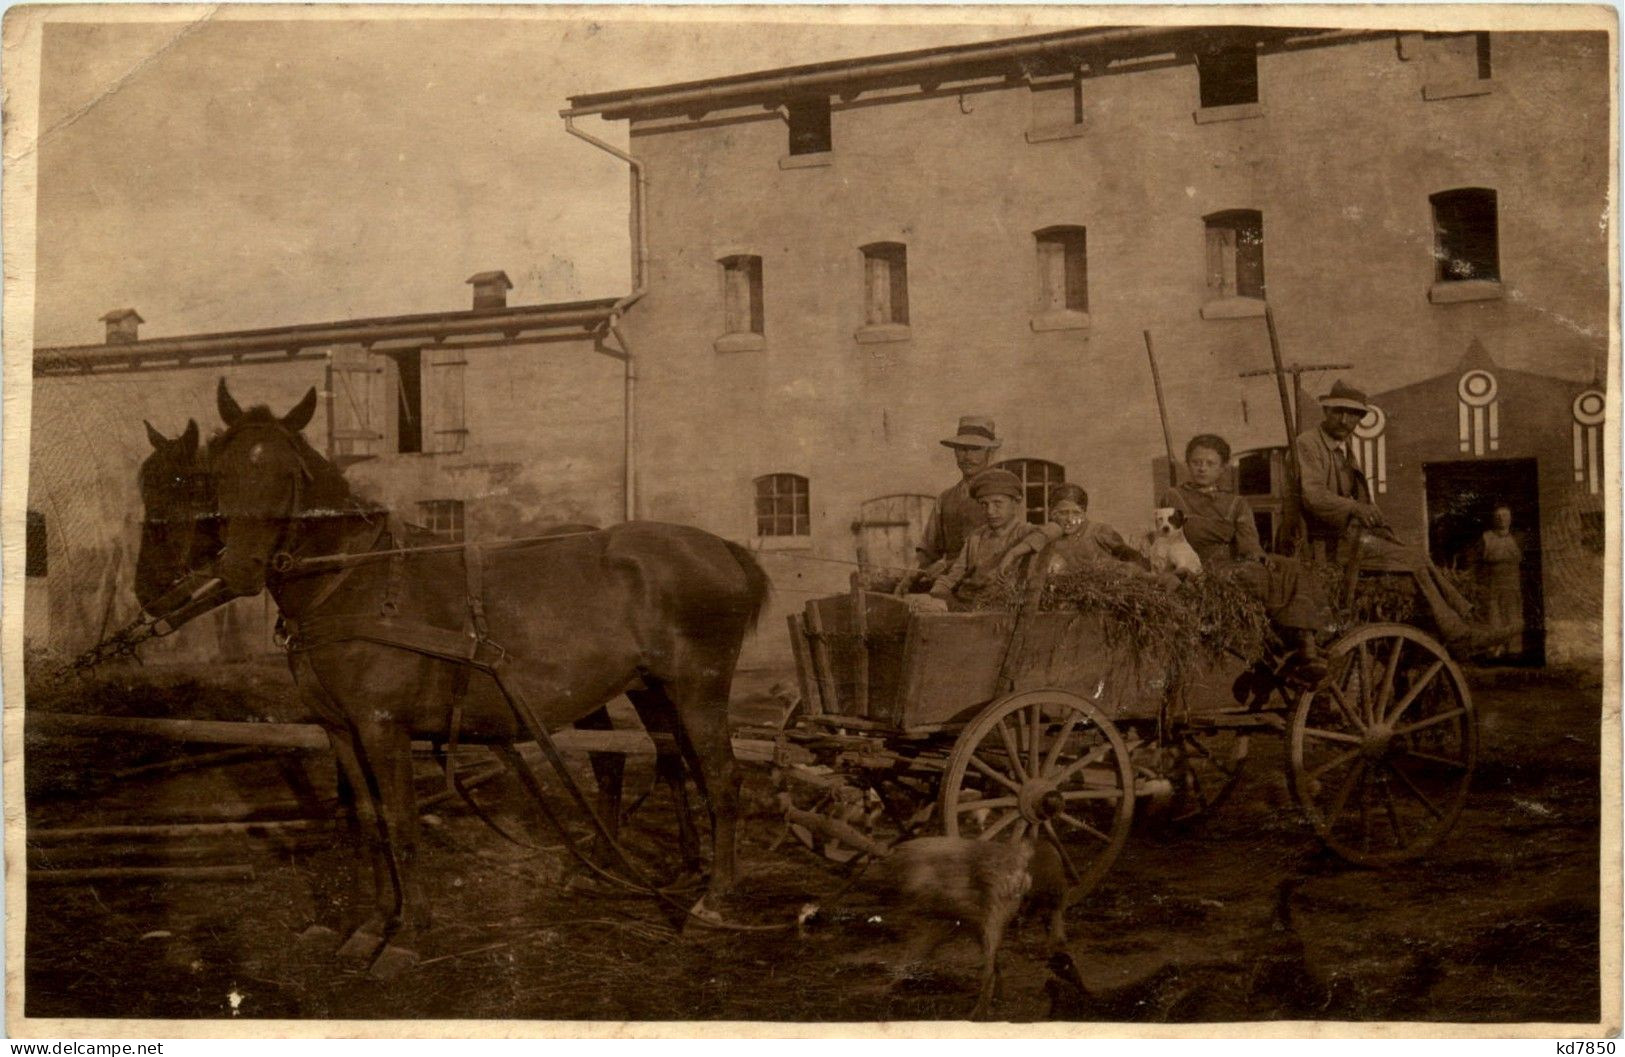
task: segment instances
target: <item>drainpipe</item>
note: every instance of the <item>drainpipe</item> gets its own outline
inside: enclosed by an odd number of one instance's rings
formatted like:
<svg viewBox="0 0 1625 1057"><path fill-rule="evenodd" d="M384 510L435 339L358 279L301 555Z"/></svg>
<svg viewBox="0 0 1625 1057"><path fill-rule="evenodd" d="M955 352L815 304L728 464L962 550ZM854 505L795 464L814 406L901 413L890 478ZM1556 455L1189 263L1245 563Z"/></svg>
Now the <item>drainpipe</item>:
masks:
<svg viewBox="0 0 1625 1057"><path fill-rule="evenodd" d="M624 370L624 517L628 522L636 518L635 394L637 377L635 357L619 327L619 321L624 312L647 293L648 251L646 233L647 176L643 164L630 154L575 127L574 118L568 111L561 111L567 132L627 163L631 174L631 194L632 290L612 306L606 327L619 345L619 350L600 349L623 362Z"/></svg>

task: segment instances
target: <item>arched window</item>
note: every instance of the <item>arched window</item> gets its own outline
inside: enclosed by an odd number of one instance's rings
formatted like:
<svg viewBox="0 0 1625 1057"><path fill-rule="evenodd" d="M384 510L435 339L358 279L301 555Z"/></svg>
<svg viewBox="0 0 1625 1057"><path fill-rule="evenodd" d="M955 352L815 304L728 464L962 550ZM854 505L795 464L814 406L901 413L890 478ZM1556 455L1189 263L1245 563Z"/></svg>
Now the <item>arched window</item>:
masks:
<svg viewBox="0 0 1625 1057"><path fill-rule="evenodd" d="M1083 226L1061 225L1043 228L1034 233L1038 256L1038 312L1088 312L1086 230Z"/></svg>
<svg viewBox="0 0 1625 1057"><path fill-rule="evenodd" d="M1205 216L1209 297L1213 298L1238 297L1261 299L1265 297L1262 215L1260 211L1240 209L1223 211Z"/></svg>
<svg viewBox="0 0 1625 1057"><path fill-rule="evenodd" d="M808 478L787 472L762 476L755 479L755 500L756 532L757 536L810 536L810 510Z"/></svg>
<svg viewBox="0 0 1625 1057"><path fill-rule="evenodd" d="M1023 481L1027 521L1034 524L1043 524L1048 518L1051 493L1056 486L1065 483L1065 468L1059 464L1037 459L1014 459L996 463L997 468L1007 470Z"/></svg>
<svg viewBox="0 0 1625 1057"><path fill-rule="evenodd" d="M1497 196L1494 190L1486 188L1459 188L1430 195L1435 232L1435 252L1436 282L1499 281Z"/></svg>

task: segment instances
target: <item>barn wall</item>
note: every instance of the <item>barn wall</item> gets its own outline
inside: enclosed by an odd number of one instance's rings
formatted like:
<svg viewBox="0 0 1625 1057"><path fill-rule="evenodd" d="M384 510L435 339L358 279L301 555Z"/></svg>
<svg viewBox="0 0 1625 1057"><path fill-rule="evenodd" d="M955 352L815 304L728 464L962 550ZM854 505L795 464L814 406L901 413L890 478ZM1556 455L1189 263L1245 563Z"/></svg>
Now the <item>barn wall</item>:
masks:
<svg viewBox="0 0 1625 1057"><path fill-rule="evenodd" d="M131 583L142 514L136 480L139 465L151 449L141 419L173 438L195 417L206 437L219 426L214 387L223 375L241 406L263 403L282 413L314 386L325 397L305 435L319 450L329 451L326 361L314 360L276 364L86 376L47 376L35 378L29 509L46 515L49 575L30 580L26 606L44 611L27 620L29 646L72 655L136 612ZM382 434L375 456L349 466L347 475L355 489L413 520L419 500L463 501L468 538L494 538L564 521L614 523L622 510L621 364L594 352L590 340L470 350L465 370L466 449L457 454L394 454L393 389L374 404L391 410L376 423ZM264 598L239 600L145 649L154 656L233 659L270 650L273 613ZM394 385L387 371L378 376L381 385Z"/></svg>
<svg viewBox="0 0 1625 1057"><path fill-rule="evenodd" d="M751 541L753 478L771 472L799 473L811 479L812 531L798 549L765 551L782 610L844 585L854 555L852 523L863 500L899 492L935 494L957 477L949 453L936 444L963 412L993 415L1006 442L1000 456L1049 458L1090 489L1098 515L1128 532L1149 519L1150 461L1162 448L1141 330L1155 337L1175 438L1217 430L1239 448L1281 443L1273 384L1235 376L1270 363L1263 319L1205 319L1204 214L1248 207L1263 211L1266 280L1288 359L1354 364L1344 376L1372 392L1410 384L1450 369L1476 336L1508 366L1583 380L1606 351L1607 42L1600 34L1495 34L1493 92L1426 102L1420 37L1386 38L1261 56L1261 118L1199 125L1196 70L1188 62L1086 79L1082 135L1028 143L1032 93L1022 85L836 99L828 166L784 168L786 124L760 105L633 124L632 146L649 172L650 293L626 318L649 395L639 419L643 510ZM1430 193L1468 185L1498 191L1503 296L1488 302L1430 304L1434 265ZM1035 230L1058 223L1088 227L1089 329L1035 332ZM863 243L886 240L908 245L910 320L908 341L862 344ZM753 352L718 351L723 325L721 257L742 252L763 257L765 344ZM1306 382L1321 392L1331 378L1312 374ZM783 652L780 634L757 648Z"/></svg>

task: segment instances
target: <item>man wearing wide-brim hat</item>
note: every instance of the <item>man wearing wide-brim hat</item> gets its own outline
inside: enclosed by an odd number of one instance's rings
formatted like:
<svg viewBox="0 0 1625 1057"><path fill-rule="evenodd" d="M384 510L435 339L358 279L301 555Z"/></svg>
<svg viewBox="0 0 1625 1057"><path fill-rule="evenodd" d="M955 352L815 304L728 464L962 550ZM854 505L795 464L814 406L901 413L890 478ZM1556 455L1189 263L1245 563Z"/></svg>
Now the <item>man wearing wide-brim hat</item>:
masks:
<svg viewBox="0 0 1625 1057"><path fill-rule="evenodd" d="M936 578L930 593L954 610L972 609L991 595L1000 586L1002 560L1015 544L1040 531L1026 522L1024 492L1021 480L1010 472L1000 469L989 469L977 475L970 484L970 493L984 514L984 524L970 534L946 571Z"/></svg>
<svg viewBox="0 0 1625 1057"><path fill-rule="evenodd" d="M1472 605L1442 576L1422 549L1405 545L1393 537L1372 498L1368 482L1350 454L1349 442L1357 425L1369 413L1369 402L1362 391L1340 380L1319 401L1324 414L1321 423L1296 438L1304 515L1310 542L1323 546L1327 555L1345 563L1352 553L1356 534L1359 539L1359 565L1362 570L1412 573L1442 636L1450 644L1473 643L1477 630L1467 621Z"/></svg>
<svg viewBox="0 0 1625 1057"><path fill-rule="evenodd" d="M960 417L956 434L940 442L953 451L962 479L940 495L917 550L918 567L932 576L939 574L963 547L967 537L984 523L983 511L970 494L971 481L987 468L1001 443L997 437L993 420L980 414Z"/></svg>

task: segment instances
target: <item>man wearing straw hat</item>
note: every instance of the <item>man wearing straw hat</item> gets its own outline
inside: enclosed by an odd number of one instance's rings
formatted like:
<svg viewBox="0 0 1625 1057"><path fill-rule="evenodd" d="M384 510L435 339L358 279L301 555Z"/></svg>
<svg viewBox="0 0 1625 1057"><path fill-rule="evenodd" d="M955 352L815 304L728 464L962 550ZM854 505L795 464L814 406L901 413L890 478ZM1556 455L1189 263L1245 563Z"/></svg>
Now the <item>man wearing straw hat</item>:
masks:
<svg viewBox="0 0 1625 1057"><path fill-rule="evenodd" d="M1296 438L1304 514L1311 542L1323 543L1327 556L1346 562L1352 552L1351 526L1360 530L1359 566L1362 570L1411 573L1433 616L1440 633L1450 645L1475 645L1481 632L1467 621L1472 605L1443 577L1423 550L1403 544L1394 537L1372 499L1368 483L1349 453L1348 442L1358 424L1370 410L1365 393L1339 380L1319 402L1323 410L1323 422Z"/></svg>
<svg viewBox="0 0 1625 1057"><path fill-rule="evenodd" d="M994 453L1000 446L991 417L968 415L960 417L956 435L940 442L953 451L962 479L940 495L917 550L918 564L927 582L943 571L962 549L967 538L985 523L983 511L971 494L971 482L989 466Z"/></svg>

